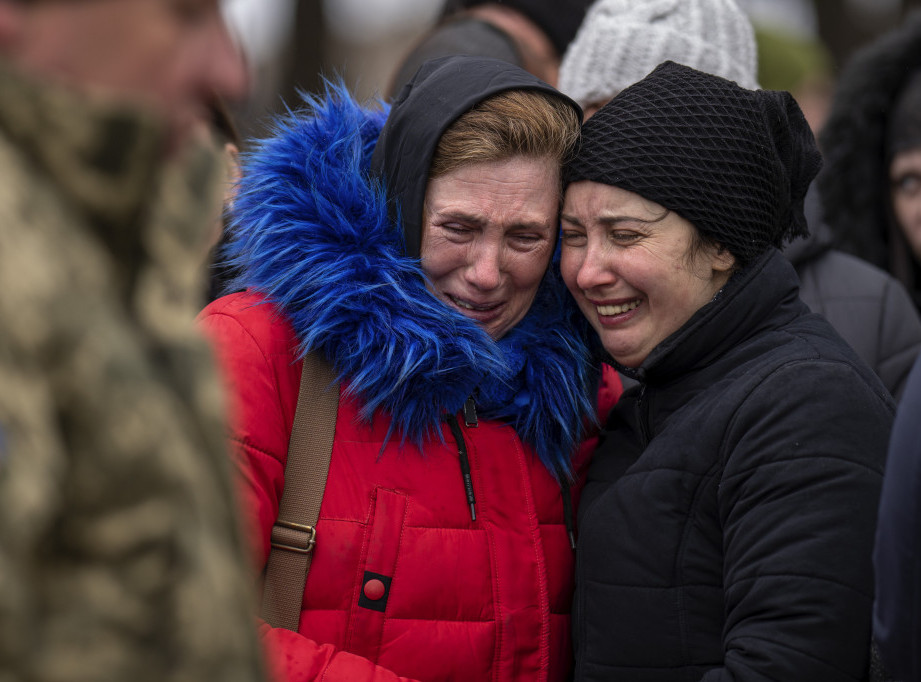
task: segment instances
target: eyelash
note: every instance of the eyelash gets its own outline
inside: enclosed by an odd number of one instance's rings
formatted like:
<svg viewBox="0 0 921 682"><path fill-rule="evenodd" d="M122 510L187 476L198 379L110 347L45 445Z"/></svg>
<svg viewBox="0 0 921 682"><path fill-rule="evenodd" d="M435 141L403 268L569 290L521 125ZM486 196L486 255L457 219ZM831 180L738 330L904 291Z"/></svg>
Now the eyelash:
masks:
<svg viewBox="0 0 921 682"><path fill-rule="evenodd" d="M609 241L618 244L630 243L635 241L642 236L638 233L633 231L617 230L610 230L607 234ZM571 230L563 230L561 234L562 241L568 244L573 244L579 240L586 240L587 236L584 232Z"/></svg>
<svg viewBox="0 0 921 682"><path fill-rule="evenodd" d="M454 224L443 224L440 228L451 234L458 236L465 236L474 230L473 229L462 225ZM524 234L514 234L510 235L511 240L512 239L528 245L537 243L542 240L542 236L526 233Z"/></svg>

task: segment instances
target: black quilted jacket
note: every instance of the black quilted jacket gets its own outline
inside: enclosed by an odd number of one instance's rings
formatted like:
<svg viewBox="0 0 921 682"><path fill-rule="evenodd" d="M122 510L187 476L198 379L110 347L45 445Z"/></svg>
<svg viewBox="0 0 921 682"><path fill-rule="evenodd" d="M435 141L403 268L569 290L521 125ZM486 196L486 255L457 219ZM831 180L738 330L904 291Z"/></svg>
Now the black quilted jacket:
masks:
<svg viewBox="0 0 921 682"><path fill-rule="evenodd" d="M883 464L893 412L893 401L879 380L819 315L811 314L798 297L794 270L774 249L733 278L717 298L655 349L635 374L640 383L628 391L615 408L593 462L580 507L576 592L573 617L577 662L575 680L787 682L841 682L861 679L868 662L872 592L871 554Z"/></svg>
<svg viewBox="0 0 921 682"><path fill-rule="evenodd" d="M810 220L810 236L796 240L785 248L784 255L793 263L800 280L800 296L810 309L826 318L841 336L876 373L897 400L901 397L907 377L921 348L921 317L903 284L884 270L858 257L833 248L833 237L830 228L817 216ZM817 199L811 190L806 200Z"/></svg>

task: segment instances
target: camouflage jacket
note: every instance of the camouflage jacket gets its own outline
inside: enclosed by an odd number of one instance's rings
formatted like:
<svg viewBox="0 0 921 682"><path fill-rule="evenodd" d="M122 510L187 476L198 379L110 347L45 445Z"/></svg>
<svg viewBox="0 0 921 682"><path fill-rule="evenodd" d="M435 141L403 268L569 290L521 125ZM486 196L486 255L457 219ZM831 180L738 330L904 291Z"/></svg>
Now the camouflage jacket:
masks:
<svg viewBox="0 0 921 682"><path fill-rule="evenodd" d="M158 128L138 115L30 82L0 62L0 368L0 680L118 682L221 680L227 682L261 680L262 668L254 629L252 584L242 554L225 447L221 394L208 349L196 333L193 320L201 299L205 237L219 193L216 156L201 149L164 169Z"/></svg>

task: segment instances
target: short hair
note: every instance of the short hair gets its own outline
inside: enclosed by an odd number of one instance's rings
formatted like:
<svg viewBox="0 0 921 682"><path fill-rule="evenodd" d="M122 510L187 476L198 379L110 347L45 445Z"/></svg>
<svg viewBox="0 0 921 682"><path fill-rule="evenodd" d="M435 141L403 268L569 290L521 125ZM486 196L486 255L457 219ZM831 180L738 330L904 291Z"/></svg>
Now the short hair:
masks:
<svg viewBox="0 0 921 682"><path fill-rule="evenodd" d="M580 116L570 103L561 98L543 92L526 90L509 90L497 94L482 101L451 124L442 135L433 156L429 172L430 181L467 164L505 160L518 155L552 159L563 165L575 151L580 135Z"/></svg>

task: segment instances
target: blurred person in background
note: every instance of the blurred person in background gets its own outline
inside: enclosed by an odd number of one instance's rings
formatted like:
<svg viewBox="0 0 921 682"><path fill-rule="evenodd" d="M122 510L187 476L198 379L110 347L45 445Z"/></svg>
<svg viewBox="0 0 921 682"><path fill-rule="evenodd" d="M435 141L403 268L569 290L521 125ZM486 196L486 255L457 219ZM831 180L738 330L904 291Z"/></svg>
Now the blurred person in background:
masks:
<svg viewBox="0 0 921 682"><path fill-rule="evenodd" d="M844 248L889 272L907 288L917 306L921 307L921 11L914 11L901 25L855 53L842 70L838 79L830 112L819 138L827 166L818 179L826 219Z"/></svg>
<svg viewBox="0 0 921 682"><path fill-rule="evenodd" d="M734 81L747 88L758 88L758 47L751 21L733 0L597 0L587 13L585 21L566 52L561 65L559 88L582 105L588 118L622 89L643 78L665 59ZM811 232L788 243L783 251L796 268L800 281L800 295L813 311L823 315L876 372L893 395L899 395L916 356L921 350L921 319L903 287L883 270L834 249L831 231L822 223L816 193L811 190L805 199Z"/></svg>
<svg viewBox="0 0 921 682"><path fill-rule="evenodd" d="M818 135L827 117L834 85L832 58L829 50L818 37L797 33L790 29L772 25L754 23L758 57L758 81L763 89L788 91L793 95L804 114L814 134Z"/></svg>
<svg viewBox="0 0 921 682"><path fill-rule="evenodd" d="M219 298L202 311L202 324L218 346L233 395L233 440L256 566L265 568L280 504L305 354L319 352L338 377L341 385L330 461L306 586L296 595L297 631L262 625L270 664L282 680L443 680L564 681L572 669L569 618L572 589L574 513L593 436L578 446L597 408L602 419L621 388L612 372L598 392L598 371L587 346L588 330L552 263L559 227L560 165L577 143L581 112L573 102L523 69L497 59L453 56L426 61L389 110L366 109L340 87L276 124L276 136L251 144L235 203L229 254L240 275L231 287L246 290Z"/></svg>
<svg viewBox="0 0 921 682"><path fill-rule="evenodd" d="M390 97L396 96L401 88L411 77L422 62L428 59L455 54L463 54L498 58L517 65L551 85L556 85L561 58L581 23L591 0L446 0L440 20L412 48L397 68L387 91Z"/></svg>
<svg viewBox="0 0 921 682"><path fill-rule="evenodd" d="M120 682L208 680L250 682L263 679L260 656L251 618L252 589L246 573L225 450L223 404L208 348L193 325L201 292L201 259L219 196L217 155L197 142L196 123L206 116L212 94L232 100L245 94L246 80L241 58L226 33L216 0L0 0L0 319L0 659L0 677L11 680Z"/></svg>
<svg viewBox="0 0 921 682"><path fill-rule="evenodd" d="M876 592L874 606L873 629L883 667L899 682L921 682L921 551L921 418L921 358L918 359L910 375L896 415L889 444L881 495L874 558Z"/></svg>
<svg viewBox="0 0 921 682"><path fill-rule="evenodd" d="M589 9L581 26L564 54L560 70L559 87L581 105L587 119L623 89L639 81L664 61L670 60L734 81L747 88L757 88L757 53L753 29L748 18L733 0L596 0Z"/></svg>

